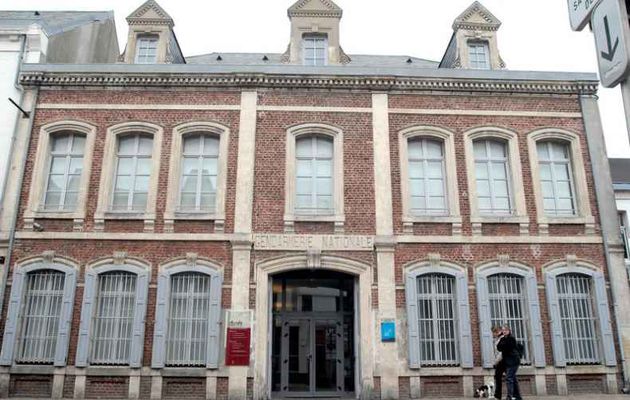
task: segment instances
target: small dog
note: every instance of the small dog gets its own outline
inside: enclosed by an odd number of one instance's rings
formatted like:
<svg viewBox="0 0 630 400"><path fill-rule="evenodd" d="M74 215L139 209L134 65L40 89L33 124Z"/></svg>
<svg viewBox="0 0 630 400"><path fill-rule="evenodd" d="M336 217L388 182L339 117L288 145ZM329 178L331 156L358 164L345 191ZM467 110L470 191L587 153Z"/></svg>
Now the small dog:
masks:
<svg viewBox="0 0 630 400"><path fill-rule="evenodd" d="M494 383L492 382L487 382L487 383L483 385L476 389L474 396L476 398L490 398L494 396Z"/></svg>

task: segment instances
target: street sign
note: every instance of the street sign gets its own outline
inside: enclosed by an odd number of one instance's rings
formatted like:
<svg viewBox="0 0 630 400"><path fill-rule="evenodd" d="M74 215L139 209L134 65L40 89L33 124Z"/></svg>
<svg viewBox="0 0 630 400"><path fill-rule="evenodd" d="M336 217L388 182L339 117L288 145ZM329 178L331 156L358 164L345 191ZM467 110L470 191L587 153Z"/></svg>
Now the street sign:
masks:
<svg viewBox="0 0 630 400"><path fill-rule="evenodd" d="M575 31L581 31L588 23L590 19L592 13L595 8L602 0L568 0L568 5L570 18L571 28Z"/></svg>
<svg viewBox="0 0 630 400"><path fill-rule="evenodd" d="M623 80L627 78L630 71L630 32L628 25L628 17L624 0L602 0L593 12L591 21L596 44L599 67L600 79L603 86L608 87L613 87Z"/></svg>

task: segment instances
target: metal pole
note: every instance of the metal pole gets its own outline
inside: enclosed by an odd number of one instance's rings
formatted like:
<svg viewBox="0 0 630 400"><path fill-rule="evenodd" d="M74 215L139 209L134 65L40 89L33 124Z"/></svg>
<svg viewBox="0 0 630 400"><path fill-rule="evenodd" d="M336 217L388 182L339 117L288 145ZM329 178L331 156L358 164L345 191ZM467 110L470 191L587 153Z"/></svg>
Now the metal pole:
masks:
<svg viewBox="0 0 630 400"><path fill-rule="evenodd" d="M626 125L628 136L630 142L630 79L626 79L626 80L622 82L620 86L624 105L624 112L626 121Z"/></svg>

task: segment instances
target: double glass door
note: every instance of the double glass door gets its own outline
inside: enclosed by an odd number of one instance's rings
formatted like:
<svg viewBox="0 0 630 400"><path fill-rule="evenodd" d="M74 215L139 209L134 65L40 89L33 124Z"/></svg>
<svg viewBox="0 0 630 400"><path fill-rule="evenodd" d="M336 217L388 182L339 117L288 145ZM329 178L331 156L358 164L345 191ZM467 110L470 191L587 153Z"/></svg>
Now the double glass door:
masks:
<svg viewBox="0 0 630 400"><path fill-rule="evenodd" d="M286 396L301 396L305 395L318 396L340 395L344 390L343 351L343 327L342 320L336 316L324 317L299 317L285 316L281 318L280 369L281 392Z"/></svg>

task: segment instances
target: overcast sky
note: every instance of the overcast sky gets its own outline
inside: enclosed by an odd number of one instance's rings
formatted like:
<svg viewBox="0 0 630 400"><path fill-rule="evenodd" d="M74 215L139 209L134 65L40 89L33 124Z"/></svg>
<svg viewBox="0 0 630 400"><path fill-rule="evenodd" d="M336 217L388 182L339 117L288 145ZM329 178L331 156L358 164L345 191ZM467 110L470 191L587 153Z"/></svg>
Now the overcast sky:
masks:
<svg viewBox="0 0 630 400"><path fill-rule="evenodd" d="M453 20L471 4L473 0L451 0L439 1L417 0L334 0L344 11L341 27L341 45L347 54L375 54L406 55L440 61L451 36ZM294 0L158 0L159 4L174 18L177 38L185 56L215 52L284 52L289 40L289 22L285 11ZM566 0L482 0L483 4L504 23L498 33L500 53L510 70L531 70L597 72L597 65L593 37L587 26L583 32L572 32L569 26ZM0 8L10 10L111 10L115 12L120 47L122 51L126 42L127 28L125 17L141 5L143 1L125 0L2 0ZM609 157L630 157L630 147L619 88L607 89L601 88L599 95Z"/></svg>

